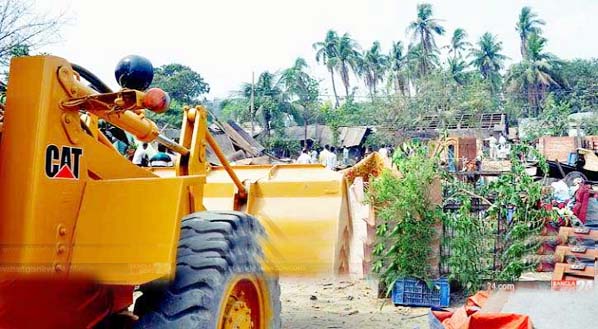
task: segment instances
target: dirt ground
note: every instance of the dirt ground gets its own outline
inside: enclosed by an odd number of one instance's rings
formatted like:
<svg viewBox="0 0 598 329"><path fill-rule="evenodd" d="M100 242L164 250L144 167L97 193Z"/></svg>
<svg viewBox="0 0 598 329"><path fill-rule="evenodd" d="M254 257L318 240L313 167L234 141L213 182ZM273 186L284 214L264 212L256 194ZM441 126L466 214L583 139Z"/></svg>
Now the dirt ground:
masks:
<svg viewBox="0 0 598 329"><path fill-rule="evenodd" d="M280 279L281 288L282 314L283 328L289 329L354 328L369 328L384 329L397 328L420 329L428 328L427 308L395 307L388 299L383 306L384 300L376 298L376 288L372 282L364 280L336 279Z"/></svg>

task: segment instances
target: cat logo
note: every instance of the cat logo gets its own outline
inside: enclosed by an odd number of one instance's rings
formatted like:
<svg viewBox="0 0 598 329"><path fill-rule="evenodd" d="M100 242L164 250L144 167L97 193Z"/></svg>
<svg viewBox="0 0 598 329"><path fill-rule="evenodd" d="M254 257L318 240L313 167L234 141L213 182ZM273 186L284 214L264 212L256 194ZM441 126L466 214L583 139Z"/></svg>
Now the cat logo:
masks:
<svg viewBox="0 0 598 329"><path fill-rule="evenodd" d="M83 153L83 149L67 146L63 146L60 148L55 145L51 144L46 147L45 162L45 173L50 178L75 180L79 179L80 163L80 158Z"/></svg>

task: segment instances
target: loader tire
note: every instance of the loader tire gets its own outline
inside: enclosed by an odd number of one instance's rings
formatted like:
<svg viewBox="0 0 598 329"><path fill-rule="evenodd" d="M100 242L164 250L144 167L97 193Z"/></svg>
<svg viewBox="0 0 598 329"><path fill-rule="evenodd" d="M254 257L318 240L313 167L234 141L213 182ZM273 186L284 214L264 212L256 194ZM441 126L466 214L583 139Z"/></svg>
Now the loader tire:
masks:
<svg viewBox="0 0 598 329"><path fill-rule="evenodd" d="M277 329L281 328L280 313L280 289L277 278L270 277L263 273L260 264L262 256L258 240L259 236L264 234L263 228L254 217L238 212L199 212L183 218L177 257L177 267L174 281L165 288L152 284L140 287L143 295L136 300L135 313L141 317L134 328L186 328L209 329L234 328Z"/></svg>

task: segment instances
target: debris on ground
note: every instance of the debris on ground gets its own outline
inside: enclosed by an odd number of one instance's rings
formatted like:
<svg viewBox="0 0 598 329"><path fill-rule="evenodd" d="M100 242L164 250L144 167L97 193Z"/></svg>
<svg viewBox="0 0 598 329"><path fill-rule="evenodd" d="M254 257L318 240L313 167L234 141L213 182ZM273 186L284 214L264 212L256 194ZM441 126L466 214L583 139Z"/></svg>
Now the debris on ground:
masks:
<svg viewBox="0 0 598 329"><path fill-rule="evenodd" d="M427 315L429 308L396 307L388 300L376 298L376 294L371 294L371 286L377 285L371 281L360 279L353 280L343 279L300 279L280 278L282 298L285 302L282 311L283 328L288 329L354 328L375 328L379 329L410 328L428 328ZM350 315L350 322L346 319Z"/></svg>

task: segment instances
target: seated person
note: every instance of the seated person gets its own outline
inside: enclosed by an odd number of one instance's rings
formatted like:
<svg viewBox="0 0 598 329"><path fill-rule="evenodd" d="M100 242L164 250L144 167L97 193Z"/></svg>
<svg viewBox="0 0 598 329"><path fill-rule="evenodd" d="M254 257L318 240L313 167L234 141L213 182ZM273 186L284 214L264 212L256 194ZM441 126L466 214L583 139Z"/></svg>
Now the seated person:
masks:
<svg viewBox="0 0 598 329"><path fill-rule="evenodd" d="M166 153L166 147L162 145L158 145L158 151L155 155L151 157L149 162L151 167L169 167L173 166L173 161L171 157Z"/></svg>

